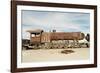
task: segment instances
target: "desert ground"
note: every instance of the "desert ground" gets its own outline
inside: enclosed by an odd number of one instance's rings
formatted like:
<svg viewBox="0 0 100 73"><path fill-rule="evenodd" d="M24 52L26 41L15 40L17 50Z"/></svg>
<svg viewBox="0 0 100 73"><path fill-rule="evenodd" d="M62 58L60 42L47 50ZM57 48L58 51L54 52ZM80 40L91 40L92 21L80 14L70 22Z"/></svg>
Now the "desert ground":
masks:
<svg viewBox="0 0 100 73"><path fill-rule="evenodd" d="M89 59L90 55L90 48L69 48L65 49L41 49L33 50L35 49L29 50L22 50L22 62L27 62L25 63L30 62L38 62L53 61L59 61L74 60L85 60ZM64 53L62 53L60 52L65 50L70 50L74 52L69 52L68 54Z"/></svg>

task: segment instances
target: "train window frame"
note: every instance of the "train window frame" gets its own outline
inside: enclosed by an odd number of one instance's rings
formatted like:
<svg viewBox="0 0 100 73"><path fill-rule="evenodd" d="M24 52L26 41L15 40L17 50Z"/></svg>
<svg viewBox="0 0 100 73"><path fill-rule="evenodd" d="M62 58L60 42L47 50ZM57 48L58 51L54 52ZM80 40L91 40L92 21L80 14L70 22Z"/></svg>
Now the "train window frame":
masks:
<svg viewBox="0 0 100 73"><path fill-rule="evenodd" d="M16 1L12 0L11 3L11 71L12 73L17 72L24 72L35 71L39 71L52 70L56 70L67 69L71 69L84 68L88 68L97 67L97 6L95 5L85 5L75 4L71 4L55 3L41 2L25 1ZM94 49L95 47L94 52L94 56L93 54L94 59L94 63L93 64L89 64L73 65L63 65L55 66L57 65L53 66L49 66L33 67L18 68L17 65L18 61L17 60L17 46L18 48L17 43L17 36L18 38L17 33L17 25L18 27L17 22L17 7L18 5L27 6L38 6L43 7L41 6L46 7L52 7L65 8L69 8L84 9L88 9L86 10L90 9L94 10L94 28L93 33L94 31L94 36L93 36L95 40L93 41L94 43Z"/></svg>

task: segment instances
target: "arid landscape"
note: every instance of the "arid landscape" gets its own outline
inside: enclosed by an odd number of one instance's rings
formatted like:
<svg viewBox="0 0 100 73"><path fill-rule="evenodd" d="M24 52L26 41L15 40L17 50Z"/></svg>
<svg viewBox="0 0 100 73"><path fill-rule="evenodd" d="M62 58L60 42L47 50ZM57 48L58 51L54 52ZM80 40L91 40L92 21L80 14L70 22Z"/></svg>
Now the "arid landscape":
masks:
<svg viewBox="0 0 100 73"><path fill-rule="evenodd" d="M90 48L69 48L65 49L42 49L32 50L34 49L30 50L22 50L22 62L26 63L25 62L27 63L28 62L38 62L53 61L63 61L67 60L65 61L72 60L85 60L89 59L90 55L89 56L90 52ZM69 53L63 53L61 52L65 50L68 50L69 52ZM74 51L72 52L69 51Z"/></svg>

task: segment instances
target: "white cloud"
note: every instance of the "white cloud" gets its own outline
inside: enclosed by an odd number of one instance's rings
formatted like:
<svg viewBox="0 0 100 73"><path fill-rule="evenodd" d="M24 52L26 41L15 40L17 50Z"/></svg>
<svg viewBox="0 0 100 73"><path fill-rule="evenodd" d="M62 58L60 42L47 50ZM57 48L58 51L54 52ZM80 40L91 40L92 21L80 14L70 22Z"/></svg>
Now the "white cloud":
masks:
<svg viewBox="0 0 100 73"><path fill-rule="evenodd" d="M54 29L58 31L67 31L65 32L72 30L78 31L76 30L81 31L82 30L83 32L84 30L81 29L83 28L82 21L81 23L77 23L78 21L80 19L84 21L86 17L88 20L89 20L86 15L87 14L73 13L68 13L54 12L44 12L45 16L44 14L43 16L41 11L41 16L38 12L37 15L35 11L35 14L33 10L33 13L29 14L25 13L27 14L23 14L22 18L23 30L22 28L23 32L22 30L23 34L24 39L26 36L27 38L30 36L27 36L28 34L27 35L25 31L29 29L41 29L41 28L46 31L53 30ZM29 25L26 27L24 27L24 25ZM83 24L86 25L88 24ZM76 19L77 21L75 21Z"/></svg>

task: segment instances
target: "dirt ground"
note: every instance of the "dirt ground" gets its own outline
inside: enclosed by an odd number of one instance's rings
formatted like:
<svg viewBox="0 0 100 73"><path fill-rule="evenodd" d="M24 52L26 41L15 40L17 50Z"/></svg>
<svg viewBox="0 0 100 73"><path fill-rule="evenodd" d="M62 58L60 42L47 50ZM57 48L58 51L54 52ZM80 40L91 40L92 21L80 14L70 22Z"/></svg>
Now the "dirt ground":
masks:
<svg viewBox="0 0 100 73"><path fill-rule="evenodd" d="M89 59L90 55L90 48L69 48L67 49L42 49L32 50L34 49L30 50L22 50L22 62L38 62L53 61L59 61L74 60L85 60ZM68 54L62 53L60 52L62 51L65 50L70 50L75 51L71 53L69 52Z"/></svg>

